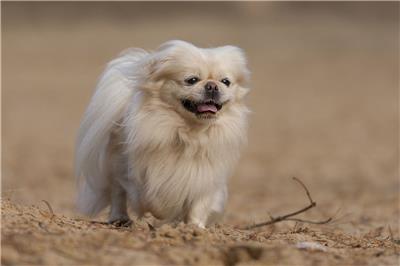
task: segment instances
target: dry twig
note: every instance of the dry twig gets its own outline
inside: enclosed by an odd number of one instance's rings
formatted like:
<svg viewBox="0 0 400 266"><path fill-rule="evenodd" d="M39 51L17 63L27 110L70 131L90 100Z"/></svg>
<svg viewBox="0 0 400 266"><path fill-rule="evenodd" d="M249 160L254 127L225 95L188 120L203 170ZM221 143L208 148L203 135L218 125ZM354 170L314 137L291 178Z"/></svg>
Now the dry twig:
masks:
<svg viewBox="0 0 400 266"><path fill-rule="evenodd" d="M56 216L55 215L51 206L49 202L45 200L42 200L42 202L43 202L47 205L50 215L50 217L48 218L52 219ZM48 216L44 214L40 211L39 212L44 216Z"/></svg>
<svg viewBox="0 0 400 266"><path fill-rule="evenodd" d="M390 236L389 234L390 241L398 245L400 245L400 239L395 239L390 225L388 227L389 232Z"/></svg>
<svg viewBox="0 0 400 266"><path fill-rule="evenodd" d="M264 222L247 226L242 229L248 230L256 228L273 224L283 221L293 221L305 223L316 224L324 224L328 223L332 221L332 217L328 218L329 219L319 221L315 221L305 220L297 218L293 218L293 217L306 211L316 206L316 202L314 201L313 200L309 191L302 181L295 177L293 177L293 180L300 184L303 188L304 189L309 200L309 205L299 210L282 216L274 217L270 214L269 213L270 219L271 220Z"/></svg>

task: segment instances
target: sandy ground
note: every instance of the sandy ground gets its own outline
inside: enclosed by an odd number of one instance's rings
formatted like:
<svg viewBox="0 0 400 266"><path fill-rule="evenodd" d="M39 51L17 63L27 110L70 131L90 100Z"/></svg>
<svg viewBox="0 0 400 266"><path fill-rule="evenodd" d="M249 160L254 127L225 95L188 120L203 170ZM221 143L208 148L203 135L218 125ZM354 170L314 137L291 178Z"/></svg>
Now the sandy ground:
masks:
<svg viewBox="0 0 400 266"><path fill-rule="evenodd" d="M134 265L154 264L205 265L267 264L276 265L399 265L399 243L398 114L399 4L336 4L220 3L142 4L134 3L104 4L8 3L2 2L2 264L7 265ZM153 49L166 40L178 38L191 41L200 46L232 44L242 47L247 53L252 73L252 91L247 102L252 110L248 144L229 184L230 199L222 222L203 231L180 223L153 228L146 223L154 224L153 218L135 219L133 228L120 229L79 216L74 207L75 187L73 172L73 156L76 131L97 79L107 61L124 49L133 46ZM238 229L243 225L268 219L268 213L279 215L301 208L309 203L302 189L291 180L292 175L300 178L309 188L318 206L299 217L316 220L335 215L335 221L325 226L288 222L249 231ZM319 250L301 249L296 246L305 240L320 244ZM106 214L101 214L95 221L104 221ZM53 209L53 215L43 201L47 201Z"/></svg>

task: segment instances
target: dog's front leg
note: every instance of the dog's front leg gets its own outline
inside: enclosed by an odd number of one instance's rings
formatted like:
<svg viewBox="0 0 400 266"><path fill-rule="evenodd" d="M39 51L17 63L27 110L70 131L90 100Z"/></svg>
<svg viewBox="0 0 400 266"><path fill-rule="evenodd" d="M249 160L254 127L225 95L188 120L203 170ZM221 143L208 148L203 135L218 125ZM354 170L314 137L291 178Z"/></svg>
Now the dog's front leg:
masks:
<svg viewBox="0 0 400 266"><path fill-rule="evenodd" d="M109 223L119 227L122 226L130 226L132 222L129 217L129 216L127 212L127 196L126 192L119 182L115 179L114 178L111 190L111 207L109 217Z"/></svg>
<svg viewBox="0 0 400 266"><path fill-rule="evenodd" d="M193 203L191 207L187 216L186 222L194 224L201 228L205 228L206 225L211 211L212 198L208 197L204 197L206 198L199 199Z"/></svg>

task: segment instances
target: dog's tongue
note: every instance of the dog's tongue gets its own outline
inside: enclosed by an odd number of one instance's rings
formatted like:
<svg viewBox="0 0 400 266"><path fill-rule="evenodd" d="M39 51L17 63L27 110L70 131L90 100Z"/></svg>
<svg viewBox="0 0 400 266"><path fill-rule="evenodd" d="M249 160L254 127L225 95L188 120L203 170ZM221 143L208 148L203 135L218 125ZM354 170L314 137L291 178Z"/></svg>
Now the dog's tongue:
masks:
<svg viewBox="0 0 400 266"><path fill-rule="evenodd" d="M216 106L212 104L199 104L197 107L197 111L201 113L205 112L209 112L216 113L218 111Z"/></svg>

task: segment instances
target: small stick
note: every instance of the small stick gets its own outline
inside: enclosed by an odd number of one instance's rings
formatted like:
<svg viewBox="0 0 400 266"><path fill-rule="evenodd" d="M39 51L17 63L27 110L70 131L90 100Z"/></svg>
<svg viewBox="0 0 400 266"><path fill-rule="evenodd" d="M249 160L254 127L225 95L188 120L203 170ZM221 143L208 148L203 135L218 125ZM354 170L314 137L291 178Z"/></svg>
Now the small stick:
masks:
<svg viewBox="0 0 400 266"><path fill-rule="evenodd" d="M333 220L333 219L334 218L330 217L325 220L317 221L306 220L297 218L290 218L284 219L287 221L293 221L305 223L314 224L326 224Z"/></svg>
<svg viewBox="0 0 400 266"><path fill-rule="evenodd" d="M256 228L273 224L283 221L293 221L306 223L317 224L324 224L328 223L333 220L332 219L331 217L325 220L319 221L312 221L295 218L291 218L308 210L316 206L316 202L314 201L313 200L309 191L302 181L295 177L293 177L293 180L300 184L303 188L304 189L309 200L309 205L299 210L282 216L274 217L272 217L269 213L270 219L271 220L264 222L247 226L242 229L247 230L248 230Z"/></svg>
<svg viewBox="0 0 400 266"><path fill-rule="evenodd" d="M47 206L51 215L50 219L52 219L55 215L51 206L48 201L44 200L41 201L44 202Z"/></svg>
<svg viewBox="0 0 400 266"><path fill-rule="evenodd" d="M390 236L390 239L393 243L394 240L393 233L390 225L389 224L388 228Z"/></svg>

